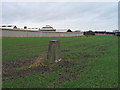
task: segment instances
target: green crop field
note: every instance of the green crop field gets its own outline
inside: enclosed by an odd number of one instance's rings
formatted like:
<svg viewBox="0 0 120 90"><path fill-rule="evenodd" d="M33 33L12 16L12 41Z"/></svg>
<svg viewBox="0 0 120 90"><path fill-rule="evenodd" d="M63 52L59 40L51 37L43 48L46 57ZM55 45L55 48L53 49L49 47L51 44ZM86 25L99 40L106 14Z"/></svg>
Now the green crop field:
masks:
<svg viewBox="0 0 120 90"><path fill-rule="evenodd" d="M2 66L3 71L2 80L3 88L117 88L118 86L118 37L114 36L94 36L88 37L83 36L79 37L42 37L20 38L2 38L2 54L3 68ZM34 62L38 56L42 56L40 57L46 58L46 56L50 40L59 40L60 42L61 54L62 61L57 63L56 65L50 66L40 66L32 68L24 69L28 66Z"/></svg>

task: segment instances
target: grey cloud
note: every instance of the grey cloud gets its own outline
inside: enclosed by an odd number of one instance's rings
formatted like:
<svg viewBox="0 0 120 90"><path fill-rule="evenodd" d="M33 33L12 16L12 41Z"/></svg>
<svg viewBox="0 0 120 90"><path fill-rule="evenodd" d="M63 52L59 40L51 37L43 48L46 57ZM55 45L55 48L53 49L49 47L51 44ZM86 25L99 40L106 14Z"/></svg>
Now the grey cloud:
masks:
<svg viewBox="0 0 120 90"><path fill-rule="evenodd" d="M106 26L110 22L115 23L116 25L117 19L117 4L115 3L82 3L70 2L68 3L64 2L60 3L45 3L41 2L43 3L3 3L2 10L3 8L2 13L3 23L19 23L17 24L24 22L32 22L37 24L38 23L50 23L55 24L56 28L58 25L62 27L66 27L66 28L71 26L74 30L75 26L77 28L81 26L84 27L89 28L93 27L96 28L96 27L100 29L99 25L103 25L102 29L103 28L106 27ZM110 30L110 28L113 29L113 27L108 27ZM105 23L106 25L104 25L101 23ZM117 25L113 26L116 27Z"/></svg>

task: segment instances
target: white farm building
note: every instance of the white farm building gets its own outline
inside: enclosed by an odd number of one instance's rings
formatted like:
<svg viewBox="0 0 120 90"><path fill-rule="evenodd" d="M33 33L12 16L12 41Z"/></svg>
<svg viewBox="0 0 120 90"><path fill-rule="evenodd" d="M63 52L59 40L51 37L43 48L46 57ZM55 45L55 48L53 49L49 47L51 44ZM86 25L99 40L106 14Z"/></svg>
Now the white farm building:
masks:
<svg viewBox="0 0 120 90"><path fill-rule="evenodd" d="M56 31L56 29L55 29L49 25L44 26L46 27L41 27L43 28L39 30L41 31Z"/></svg>

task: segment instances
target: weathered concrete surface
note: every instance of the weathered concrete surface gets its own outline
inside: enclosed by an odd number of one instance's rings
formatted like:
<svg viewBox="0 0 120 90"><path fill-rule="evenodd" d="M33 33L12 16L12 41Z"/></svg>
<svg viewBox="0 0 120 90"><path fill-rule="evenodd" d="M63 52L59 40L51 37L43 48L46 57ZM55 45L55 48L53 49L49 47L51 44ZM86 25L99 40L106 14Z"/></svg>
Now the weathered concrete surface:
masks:
<svg viewBox="0 0 120 90"><path fill-rule="evenodd" d="M60 55L60 44L58 40L51 40L49 43L49 48L48 49L46 62L49 64L60 61L61 60Z"/></svg>
<svg viewBox="0 0 120 90"><path fill-rule="evenodd" d="M12 30L0 30L1 31L2 31L2 37L72 37L76 36L74 37L79 36L83 36L83 32L45 32L33 31L35 32L31 31L19 31L15 30L17 31Z"/></svg>

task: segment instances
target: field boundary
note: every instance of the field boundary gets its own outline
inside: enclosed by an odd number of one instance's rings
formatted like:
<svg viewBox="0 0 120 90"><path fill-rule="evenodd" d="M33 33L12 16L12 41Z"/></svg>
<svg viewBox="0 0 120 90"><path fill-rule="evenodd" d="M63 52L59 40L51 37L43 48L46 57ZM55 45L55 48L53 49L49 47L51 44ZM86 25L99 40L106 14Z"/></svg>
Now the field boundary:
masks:
<svg viewBox="0 0 120 90"><path fill-rule="evenodd" d="M48 32L34 31L23 31L17 30L19 31L15 30L2 30L2 37L70 37L79 36L83 36L83 32Z"/></svg>

